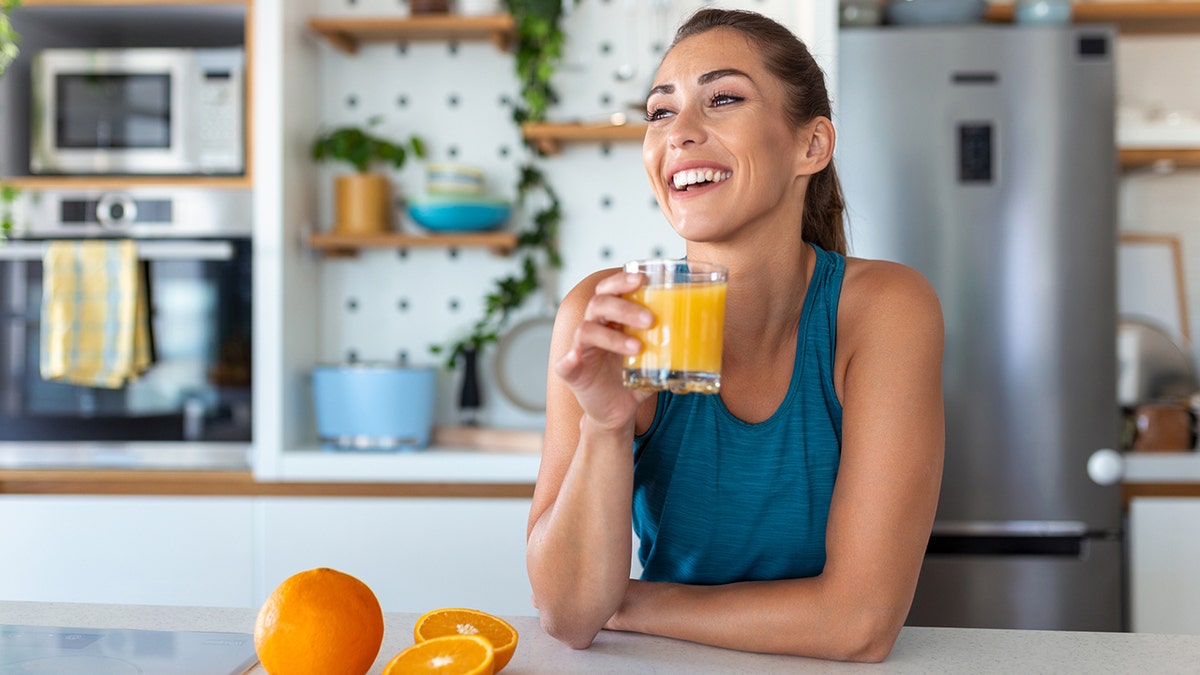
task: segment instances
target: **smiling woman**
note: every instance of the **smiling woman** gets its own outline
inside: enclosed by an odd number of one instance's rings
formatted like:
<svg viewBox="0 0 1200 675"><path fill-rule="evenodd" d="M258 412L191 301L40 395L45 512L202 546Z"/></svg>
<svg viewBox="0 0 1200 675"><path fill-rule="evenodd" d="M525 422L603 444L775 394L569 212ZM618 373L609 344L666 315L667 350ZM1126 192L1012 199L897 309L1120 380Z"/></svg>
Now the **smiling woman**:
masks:
<svg viewBox="0 0 1200 675"><path fill-rule="evenodd" d="M687 260L712 262L729 268L719 395L650 393L622 386L622 362L643 347L628 331L650 326L657 318L630 297L646 280L640 275L605 269L577 284L560 307L552 340L545 448L530 516L527 560L536 603L546 631L574 647L587 647L601 628L651 633L743 650L878 662L888 655L907 614L932 522L941 474L944 430L941 387L942 323L938 300L922 276L900 265L846 257L841 192L832 163L835 136L823 74L802 42L778 23L752 12L708 9L694 14L677 32L648 93L643 161L659 207L686 242ZM641 579L629 580L630 527L640 538Z"/></svg>

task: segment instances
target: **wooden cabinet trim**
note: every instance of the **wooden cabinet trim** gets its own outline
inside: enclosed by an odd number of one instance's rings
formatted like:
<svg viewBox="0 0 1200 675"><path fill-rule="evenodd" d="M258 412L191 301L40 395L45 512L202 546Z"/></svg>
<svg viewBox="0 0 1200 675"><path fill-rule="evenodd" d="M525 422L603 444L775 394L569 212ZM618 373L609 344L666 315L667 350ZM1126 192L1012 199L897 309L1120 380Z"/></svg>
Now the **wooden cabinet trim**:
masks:
<svg viewBox="0 0 1200 675"><path fill-rule="evenodd" d="M427 483L353 482L258 482L249 471L109 470L84 470L21 469L17 470L0 470L0 494L188 496L313 497L410 497L467 498L531 498L534 485L519 483L459 483L449 482Z"/></svg>

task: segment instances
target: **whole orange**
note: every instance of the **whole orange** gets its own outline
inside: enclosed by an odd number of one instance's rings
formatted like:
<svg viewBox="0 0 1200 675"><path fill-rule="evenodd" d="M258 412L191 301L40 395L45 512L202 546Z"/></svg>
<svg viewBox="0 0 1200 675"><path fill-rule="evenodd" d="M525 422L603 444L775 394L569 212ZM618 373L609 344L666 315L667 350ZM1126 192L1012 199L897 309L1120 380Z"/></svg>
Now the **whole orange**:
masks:
<svg viewBox="0 0 1200 675"><path fill-rule="evenodd" d="M254 633L257 655L264 669L271 675L363 675L369 671L381 647L384 631L383 613L377 598L367 585L351 575L328 568L317 568L295 574L283 581L268 597L258 613Z"/></svg>

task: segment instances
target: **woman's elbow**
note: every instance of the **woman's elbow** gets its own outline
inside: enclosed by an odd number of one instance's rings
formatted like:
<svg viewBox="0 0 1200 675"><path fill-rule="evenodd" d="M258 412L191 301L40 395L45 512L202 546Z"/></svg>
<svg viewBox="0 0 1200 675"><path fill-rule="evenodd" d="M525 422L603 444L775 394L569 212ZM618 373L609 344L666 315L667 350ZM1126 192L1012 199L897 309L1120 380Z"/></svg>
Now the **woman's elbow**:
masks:
<svg viewBox="0 0 1200 675"><path fill-rule="evenodd" d="M540 623L544 632L570 647L578 650L587 649L591 645L602 626L595 627L577 617L563 616L563 613L542 610L539 614Z"/></svg>
<svg viewBox="0 0 1200 675"><path fill-rule="evenodd" d="M864 620L843 635L844 639L839 646L839 652L834 658L845 661L869 663L880 663L889 656L899 635L901 625L890 619L884 620Z"/></svg>

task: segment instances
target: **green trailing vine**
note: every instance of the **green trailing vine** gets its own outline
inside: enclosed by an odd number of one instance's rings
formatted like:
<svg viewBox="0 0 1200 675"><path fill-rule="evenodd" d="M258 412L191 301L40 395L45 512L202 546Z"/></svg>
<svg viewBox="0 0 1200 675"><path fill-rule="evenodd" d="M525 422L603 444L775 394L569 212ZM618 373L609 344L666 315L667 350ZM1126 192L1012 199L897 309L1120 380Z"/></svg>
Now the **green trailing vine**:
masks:
<svg viewBox="0 0 1200 675"><path fill-rule="evenodd" d="M7 68L16 58L19 52L20 35L12 26L10 18L11 12L20 5L20 0L0 0L0 76L4 73Z"/></svg>
<svg viewBox="0 0 1200 675"><path fill-rule="evenodd" d="M14 234L15 226L13 208L15 202L21 191L14 186L6 183L0 183L0 242L6 241Z"/></svg>
<svg viewBox="0 0 1200 675"><path fill-rule="evenodd" d="M453 369L467 351L479 352L498 341L512 314L538 292L545 280L541 265L556 269L561 267L561 257L557 245L557 237L562 215L558 196L542 171L531 162L520 167L516 199L518 207L532 206L537 194L539 209L531 215L533 227L519 234L514 254L521 256L519 271L497 280L495 289L486 295L484 315L473 324L469 335L448 345L435 345L430 348L436 354L444 355L446 367ZM565 36L560 26L563 13L562 0L505 0L515 23L515 67L521 90L521 101L513 104L513 121L518 124L544 120L548 107L558 100L550 80L561 60ZM529 146L536 156L543 155L535 144Z"/></svg>

